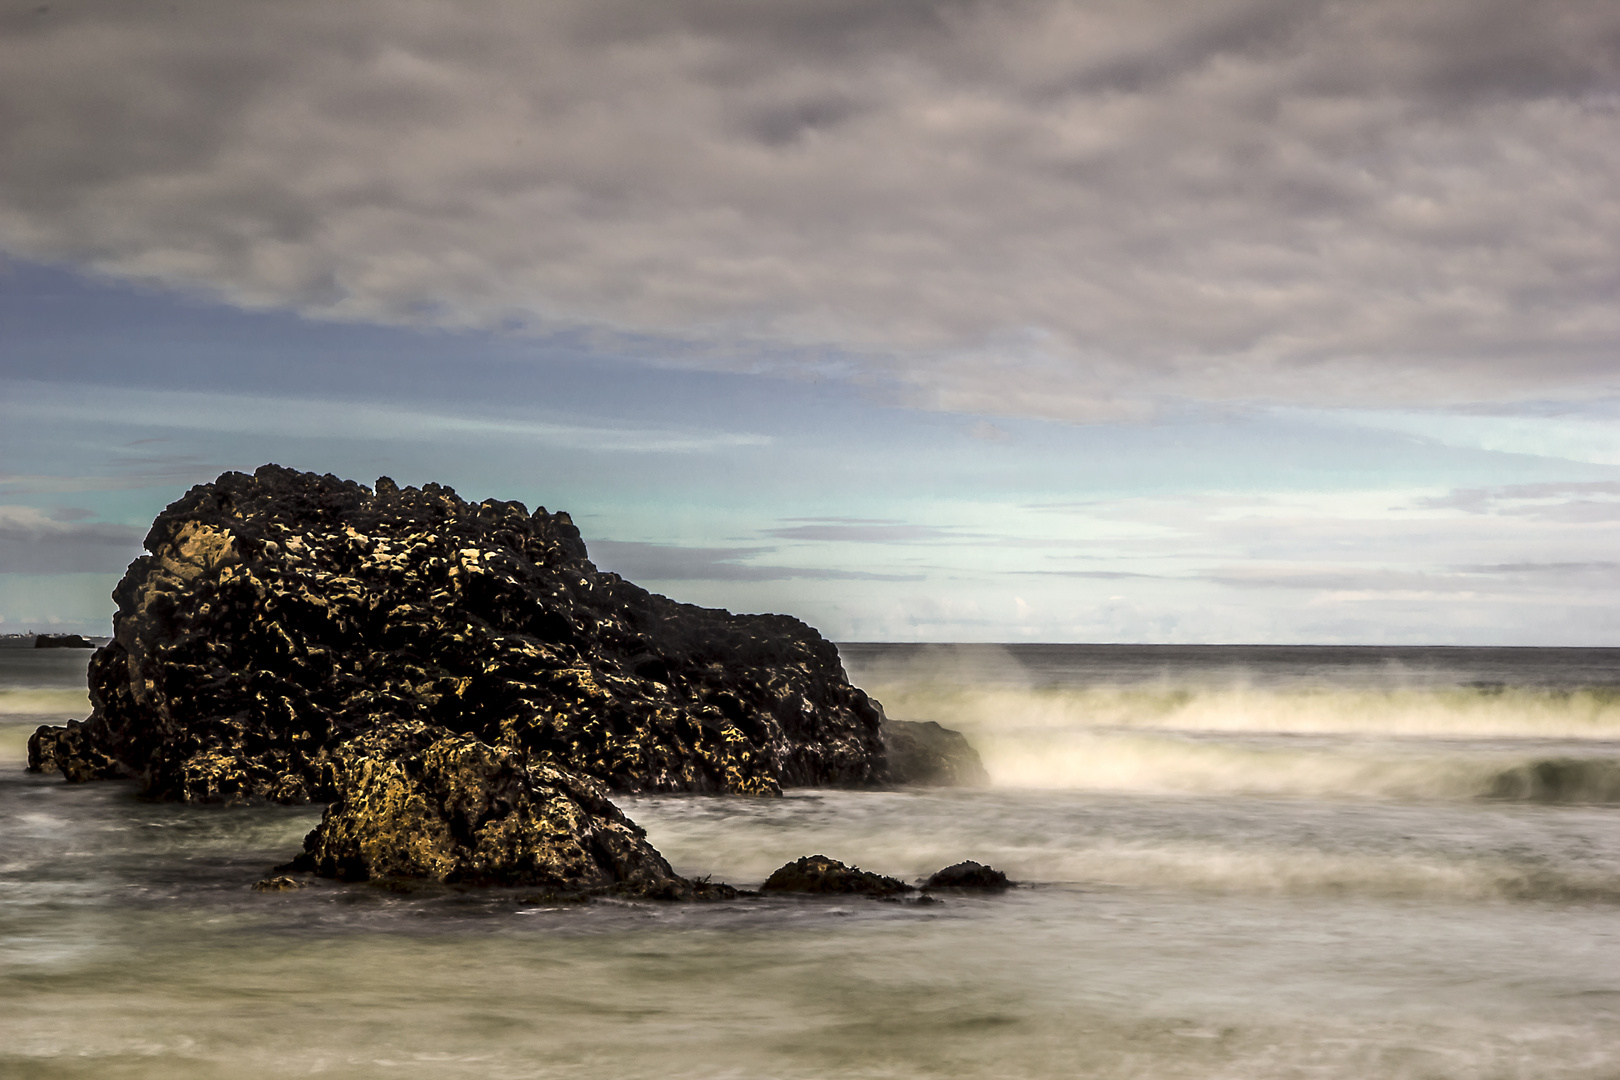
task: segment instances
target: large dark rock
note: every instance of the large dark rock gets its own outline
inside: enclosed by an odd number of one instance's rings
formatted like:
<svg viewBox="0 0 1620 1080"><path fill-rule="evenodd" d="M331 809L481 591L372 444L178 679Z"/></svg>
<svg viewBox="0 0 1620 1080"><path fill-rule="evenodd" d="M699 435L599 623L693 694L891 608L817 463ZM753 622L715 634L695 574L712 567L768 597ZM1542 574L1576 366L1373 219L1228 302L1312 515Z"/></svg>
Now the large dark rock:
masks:
<svg viewBox="0 0 1620 1080"><path fill-rule="evenodd" d="M588 776L618 791L773 793L788 785L866 785L887 781L878 707L845 678L835 647L806 625L785 615L744 616L677 603L595 569L569 516L493 500L470 504L440 485L400 489L384 477L374 490L340 479L265 465L252 476L233 472L193 489L161 514L116 591L115 636L90 661L93 716L78 729L44 728L31 743L31 763L78 779L120 773L138 776L154 797L192 801L349 799L344 747L370 733L418 723L500 749L527 768Z"/></svg>
<svg viewBox="0 0 1620 1080"><path fill-rule="evenodd" d="M884 718L880 733L886 746L891 780L896 783L930 786L987 786L990 778L978 754L961 733L944 727L933 721L902 721Z"/></svg>
<svg viewBox="0 0 1620 1080"><path fill-rule="evenodd" d="M471 505L440 485L401 489L385 477L372 489L336 478L267 466L194 488L160 515L116 591L115 637L90 659L91 718L37 730L29 743L30 769L61 772L71 781L133 776L156 798L206 802L328 802L328 810L289 869L349 880L410 879L673 899L735 897L729 886L680 878L608 798L609 790L776 794L786 785L874 785L890 781L878 706L847 681L835 647L807 625L783 615L741 616L674 602L595 569L569 516L492 500ZM977 760L960 736L931 725L899 725L903 779L937 783L972 776ZM823 859L804 861L789 888L887 893L910 887ZM262 892L294 887L291 878L268 878Z"/></svg>

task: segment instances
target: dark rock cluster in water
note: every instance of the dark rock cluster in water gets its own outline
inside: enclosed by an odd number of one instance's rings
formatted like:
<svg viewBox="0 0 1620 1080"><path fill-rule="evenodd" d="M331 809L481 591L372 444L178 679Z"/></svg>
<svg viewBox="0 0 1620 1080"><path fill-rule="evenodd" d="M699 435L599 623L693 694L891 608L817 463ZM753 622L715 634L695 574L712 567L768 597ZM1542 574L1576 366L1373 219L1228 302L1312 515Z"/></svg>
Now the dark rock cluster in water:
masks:
<svg viewBox="0 0 1620 1080"><path fill-rule="evenodd" d="M296 868L346 879L390 877L624 891L649 896L723 895L724 887L684 882L608 799L608 791L778 794L784 786L863 786L908 781L914 759L927 761L925 780L982 769L971 749L929 732L933 757L886 754L882 709L847 681L835 647L806 624L782 615L739 615L677 603L596 569L568 515L494 500L470 504L440 485L401 489L385 477L373 489L333 477L268 466L194 488L160 515L117 589L114 639L91 658L91 718L37 731L29 746L31 769L60 771L70 780L135 776L152 797L184 801L329 802Z"/></svg>
<svg viewBox="0 0 1620 1080"><path fill-rule="evenodd" d="M774 872L761 887L762 892L789 892L819 894L859 894L873 896L885 896L914 891L913 887L896 879L861 870L823 855L811 855L785 865Z"/></svg>
<svg viewBox="0 0 1620 1080"><path fill-rule="evenodd" d="M784 865L776 870L761 887L761 893L795 893L829 895L861 895L883 899L918 891L915 887L893 878L862 870L823 855L812 855ZM1000 871L976 862L966 861L945 868L930 876L922 887L924 892L943 889L953 890L1000 891L1012 887L1012 882Z"/></svg>

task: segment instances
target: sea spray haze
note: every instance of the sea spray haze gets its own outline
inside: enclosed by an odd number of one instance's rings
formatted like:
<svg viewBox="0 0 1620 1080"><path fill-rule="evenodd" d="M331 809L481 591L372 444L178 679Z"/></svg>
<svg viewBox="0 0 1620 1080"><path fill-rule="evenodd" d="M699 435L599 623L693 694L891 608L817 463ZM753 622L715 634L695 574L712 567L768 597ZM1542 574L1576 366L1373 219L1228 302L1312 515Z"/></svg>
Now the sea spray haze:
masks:
<svg viewBox="0 0 1620 1080"><path fill-rule="evenodd" d="M924 908L867 901L766 899L698 908L615 904L549 909L497 892L404 897L365 886L319 886L272 896L245 886L297 845L319 814L310 808L226 808L142 803L126 784L70 785L22 772L20 731L42 717L7 715L10 766L1 772L0 1061L9 1075L61 1077L211 1077L249 1067L341 1076L961 1076L1247 1078L1609 1078L1620 1066L1620 820L1601 786L1510 790L1494 778L1554 762L1605 765L1620 755L1610 693L1613 650L1323 650L1043 647L925 649L847 644L840 649L853 677L898 717L963 723L983 748L995 785L987 789L793 792L772 800L646 794L618 800L676 869L756 886L781 863L813 850L911 881L963 856L994 864L1025 884L1000 897L958 897ZM2 650L3 695L29 679ZM84 673L64 670L47 692L75 695Z"/></svg>
<svg viewBox="0 0 1620 1080"><path fill-rule="evenodd" d="M1450 798L1512 794L1516 783L1529 795L1550 800L1620 802L1620 650L1554 649L1153 646L843 646L843 654L862 682L897 716L926 716L969 734L999 785L1093 790Z"/></svg>

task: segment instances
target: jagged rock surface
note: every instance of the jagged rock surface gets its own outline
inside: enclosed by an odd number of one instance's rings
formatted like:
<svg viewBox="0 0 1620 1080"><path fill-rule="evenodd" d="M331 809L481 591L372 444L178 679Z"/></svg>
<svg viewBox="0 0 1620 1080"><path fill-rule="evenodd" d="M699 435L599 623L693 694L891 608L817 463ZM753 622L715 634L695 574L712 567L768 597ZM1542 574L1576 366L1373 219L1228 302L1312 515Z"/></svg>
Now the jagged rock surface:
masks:
<svg viewBox="0 0 1620 1080"><path fill-rule="evenodd" d="M30 746L31 763L79 779L119 773L138 776L152 796L190 801L332 801L348 794L343 748L361 736L415 722L520 755L529 767L594 777L613 790L772 793L787 785L864 785L887 780L877 706L847 681L834 646L795 618L737 615L672 602L595 568L569 516L508 502L467 503L440 485L400 489L384 477L374 490L337 478L267 466L194 488L156 518L139 558L118 585L114 639L91 658L93 716L80 727L40 729Z"/></svg>
<svg viewBox="0 0 1620 1080"><path fill-rule="evenodd" d="M945 728L934 721L902 721L884 718L881 725L881 734L886 747L891 780L896 783L930 786L987 786L990 779L979 755L960 732Z"/></svg>

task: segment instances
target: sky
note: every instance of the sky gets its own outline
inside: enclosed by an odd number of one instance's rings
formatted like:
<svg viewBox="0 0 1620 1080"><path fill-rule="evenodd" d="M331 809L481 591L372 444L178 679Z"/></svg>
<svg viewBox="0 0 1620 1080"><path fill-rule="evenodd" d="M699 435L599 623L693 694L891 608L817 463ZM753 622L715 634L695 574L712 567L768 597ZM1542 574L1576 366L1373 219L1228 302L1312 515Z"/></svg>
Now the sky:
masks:
<svg viewBox="0 0 1620 1080"><path fill-rule="evenodd" d="M995 0L364 0L261 3L0 0L0 629L108 631L112 588L157 512L193 484L269 462L371 482L380 475L571 512L597 564L683 601L800 616L836 640L1221 642L1620 645L1620 5L1608 0Z"/></svg>

